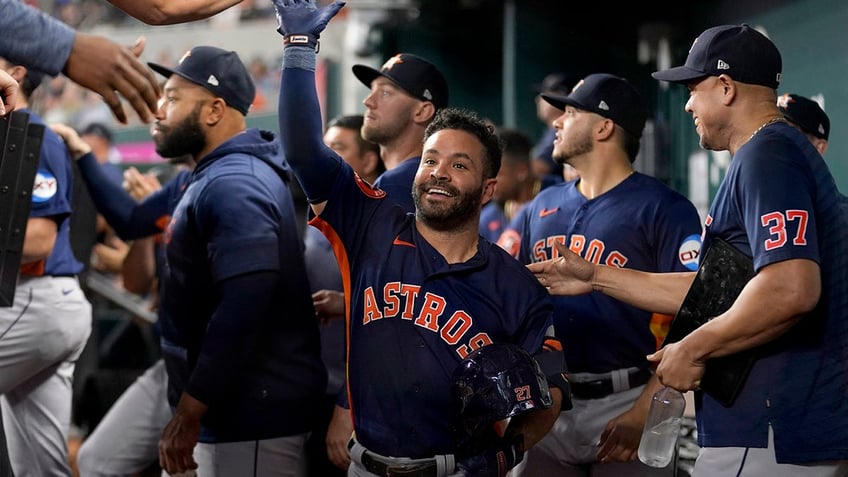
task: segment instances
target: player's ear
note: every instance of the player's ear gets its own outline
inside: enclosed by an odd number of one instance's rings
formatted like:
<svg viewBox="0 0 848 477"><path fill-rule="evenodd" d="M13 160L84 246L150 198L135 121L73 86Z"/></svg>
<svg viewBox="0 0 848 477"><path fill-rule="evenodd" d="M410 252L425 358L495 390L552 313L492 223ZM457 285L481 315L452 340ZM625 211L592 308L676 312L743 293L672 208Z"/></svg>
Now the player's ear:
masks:
<svg viewBox="0 0 848 477"><path fill-rule="evenodd" d="M434 116L436 112L436 109L432 102L426 101L419 101L418 106L415 111L414 118L415 122L422 124L428 124Z"/></svg>
<svg viewBox="0 0 848 477"><path fill-rule="evenodd" d="M598 121L595 126L595 133L599 141L607 139L612 136L615 130L615 124L613 120L606 118L602 118L602 120Z"/></svg>
<svg viewBox="0 0 848 477"><path fill-rule="evenodd" d="M492 198L495 190L497 179L492 177L491 179L486 179L484 180L482 196L481 205L484 205L489 202Z"/></svg>
<svg viewBox="0 0 848 477"><path fill-rule="evenodd" d="M216 96L210 103L204 106L204 117L202 121L204 123L211 126L220 122L227 112L228 107L224 99Z"/></svg>

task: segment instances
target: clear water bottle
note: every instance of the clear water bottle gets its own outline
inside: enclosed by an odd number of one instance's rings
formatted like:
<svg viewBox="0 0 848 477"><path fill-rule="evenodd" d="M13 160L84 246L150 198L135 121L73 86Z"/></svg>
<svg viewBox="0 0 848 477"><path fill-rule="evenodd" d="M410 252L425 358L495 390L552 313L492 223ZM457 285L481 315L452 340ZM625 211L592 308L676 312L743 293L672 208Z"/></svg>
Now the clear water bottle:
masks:
<svg viewBox="0 0 848 477"><path fill-rule="evenodd" d="M679 436L682 418L686 405L684 397L680 392L665 386L654 394L639 446L638 453L639 460L650 467L665 468L672 460Z"/></svg>

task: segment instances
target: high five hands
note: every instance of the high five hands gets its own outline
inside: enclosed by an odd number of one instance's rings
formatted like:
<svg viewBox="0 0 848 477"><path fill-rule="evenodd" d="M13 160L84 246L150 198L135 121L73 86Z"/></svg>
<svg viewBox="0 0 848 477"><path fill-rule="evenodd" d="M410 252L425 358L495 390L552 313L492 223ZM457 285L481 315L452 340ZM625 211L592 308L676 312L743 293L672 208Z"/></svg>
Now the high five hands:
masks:
<svg viewBox="0 0 848 477"><path fill-rule="evenodd" d="M279 24L277 30L282 36L295 35L305 35L310 36L316 41L331 19L336 15L346 2L338 0L324 7L318 8L313 0L272 0Z"/></svg>

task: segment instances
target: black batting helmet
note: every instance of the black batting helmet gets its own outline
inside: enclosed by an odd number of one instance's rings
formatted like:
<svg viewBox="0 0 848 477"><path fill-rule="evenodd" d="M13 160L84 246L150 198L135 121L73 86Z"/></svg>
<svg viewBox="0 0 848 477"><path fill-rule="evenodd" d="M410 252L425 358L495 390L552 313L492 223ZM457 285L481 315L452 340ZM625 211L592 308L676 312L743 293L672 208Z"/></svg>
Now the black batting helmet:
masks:
<svg viewBox="0 0 848 477"><path fill-rule="evenodd" d="M496 427L499 422L530 410L549 408L552 404L552 398L546 378L537 362L527 351L513 344L492 344L478 349L471 353L458 365L453 374L454 414L452 432L458 455L473 455L481 452L502 436L505 429Z"/></svg>

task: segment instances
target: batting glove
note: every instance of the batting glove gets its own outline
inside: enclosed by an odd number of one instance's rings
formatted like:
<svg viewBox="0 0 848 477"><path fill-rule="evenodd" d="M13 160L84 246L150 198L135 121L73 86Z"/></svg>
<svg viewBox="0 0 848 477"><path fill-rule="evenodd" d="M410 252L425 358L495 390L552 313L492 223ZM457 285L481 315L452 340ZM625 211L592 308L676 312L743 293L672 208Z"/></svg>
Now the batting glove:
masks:
<svg viewBox="0 0 848 477"><path fill-rule="evenodd" d="M331 4L319 9L313 0L272 0L279 26L277 30L284 38L284 46L307 46L317 49L320 34L326 27L329 22L346 3L343 1L337 0Z"/></svg>
<svg viewBox="0 0 848 477"><path fill-rule="evenodd" d="M497 444L479 454L461 459L457 465L463 476L468 477L505 477L507 472L523 460L524 452L524 444L523 435L519 435L502 438Z"/></svg>

